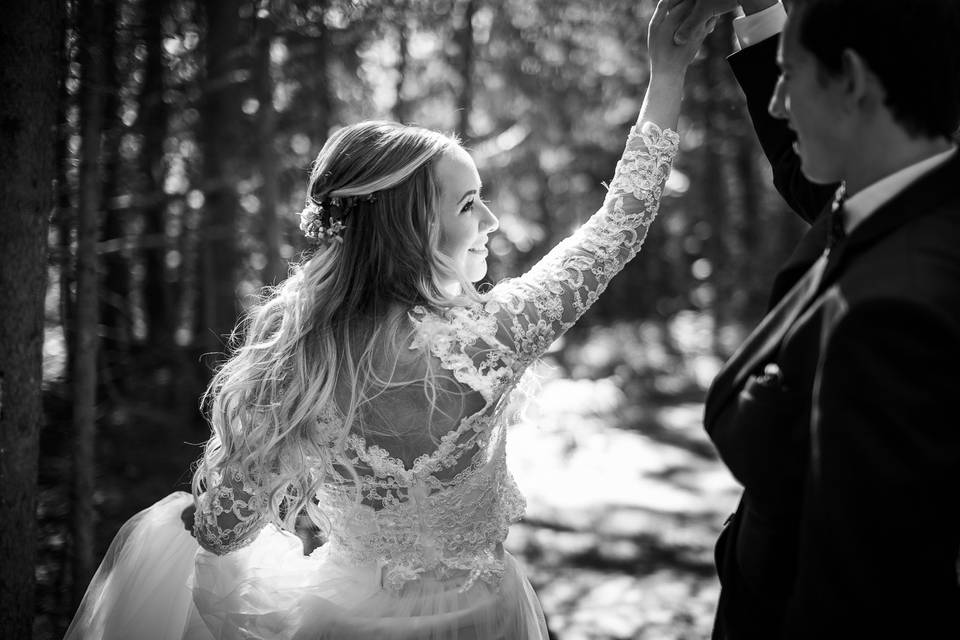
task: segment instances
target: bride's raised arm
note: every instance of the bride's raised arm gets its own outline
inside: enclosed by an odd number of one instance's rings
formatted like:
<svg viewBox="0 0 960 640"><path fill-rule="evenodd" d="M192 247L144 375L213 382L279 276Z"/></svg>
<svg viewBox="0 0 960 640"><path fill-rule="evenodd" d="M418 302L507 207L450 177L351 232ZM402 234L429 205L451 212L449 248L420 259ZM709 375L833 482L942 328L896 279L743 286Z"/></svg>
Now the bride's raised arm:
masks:
<svg viewBox="0 0 960 640"><path fill-rule="evenodd" d="M586 222L521 277L505 280L491 290L485 305L457 311L452 339L435 341L434 353L455 370L459 379L481 392L489 402L541 354L594 303L610 281L639 250L658 209L662 190L678 148L677 125L686 71L708 29L702 29L684 45L674 45L673 34L689 9L688 5L667 13L667 0L659 2L649 26L648 37L651 77L638 119L631 129L602 207Z"/></svg>

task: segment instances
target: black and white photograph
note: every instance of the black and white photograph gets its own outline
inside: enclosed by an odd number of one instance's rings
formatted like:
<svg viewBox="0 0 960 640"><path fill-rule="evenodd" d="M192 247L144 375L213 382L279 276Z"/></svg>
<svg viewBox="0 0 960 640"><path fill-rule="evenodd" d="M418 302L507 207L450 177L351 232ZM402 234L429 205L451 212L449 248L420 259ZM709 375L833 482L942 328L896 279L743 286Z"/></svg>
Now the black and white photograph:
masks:
<svg viewBox="0 0 960 640"><path fill-rule="evenodd" d="M960 640L960 201L960 1L935 0L7 0L0 28L0 640Z"/></svg>

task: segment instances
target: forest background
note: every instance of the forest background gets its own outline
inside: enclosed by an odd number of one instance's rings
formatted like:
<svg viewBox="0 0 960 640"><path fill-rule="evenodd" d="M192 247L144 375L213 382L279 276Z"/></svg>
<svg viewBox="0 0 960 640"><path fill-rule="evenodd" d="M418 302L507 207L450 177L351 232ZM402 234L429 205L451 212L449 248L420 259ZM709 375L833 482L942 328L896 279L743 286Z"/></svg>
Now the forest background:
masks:
<svg viewBox="0 0 960 640"><path fill-rule="evenodd" d="M501 230L491 239L490 282L524 271L597 208L649 82L645 31L654 3L640 0L115 0L15 0L7 4L0 32L3 89L0 211L5 222L0 241L0 496L0 638L59 638L116 529L132 514L189 482L190 467L209 431L198 406L200 395L239 315L309 249L297 228L309 166L329 133L346 124L372 118L410 122L459 135L475 159ZM729 18L707 42L688 75L678 158L646 247L546 360L543 407L538 424L518 430L510 451L531 508L508 542L529 567L556 638L702 638L709 629L717 587L709 550L737 491L699 429L700 402L714 372L762 315L772 277L804 229L777 196L725 57L733 47Z"/></svg>

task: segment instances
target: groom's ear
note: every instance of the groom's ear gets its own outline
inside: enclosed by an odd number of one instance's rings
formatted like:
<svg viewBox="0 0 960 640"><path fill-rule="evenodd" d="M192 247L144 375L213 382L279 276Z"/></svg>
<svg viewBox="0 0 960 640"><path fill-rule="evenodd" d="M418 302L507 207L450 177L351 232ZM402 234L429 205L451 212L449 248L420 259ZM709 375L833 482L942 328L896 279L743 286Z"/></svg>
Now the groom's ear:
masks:
<svg viewBox="0 0 960 640"><path fill-rule="evenodd" d="M841 53L841 66L839 74L834 76L834 81L838 82L845 107L851 112L857 111L871 113L884 104L885 91L882 83L877 75L869 66L864 58L855 49L847 48Z"/></svg>

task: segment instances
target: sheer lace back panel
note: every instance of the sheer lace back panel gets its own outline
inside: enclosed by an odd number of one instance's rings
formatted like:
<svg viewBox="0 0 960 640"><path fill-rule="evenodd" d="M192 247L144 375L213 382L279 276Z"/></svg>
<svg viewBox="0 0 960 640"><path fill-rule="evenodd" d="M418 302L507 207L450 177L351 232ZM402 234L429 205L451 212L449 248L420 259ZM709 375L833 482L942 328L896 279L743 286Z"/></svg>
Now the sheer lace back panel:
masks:
<svg viewBox="0 0 960 640"><path fill-rule="evenodd" d="M456 581L466 590L479 580L494 586L502 573L501 546L510 524L522 516L525 503L506 466L505 437L523 395L523 377L529 366L596 301L609 282L638 251L656 213L662 189L678 146L677 134L648 123L632 130L601 210L521 277L501 282L486 295L483 303L442 311L418 307L408 313L413 331L408 354L423 372L432 368L439 376L435 395L412 375L409 385L400 385L370 401L359 427L351 430L342 457L350 464L334 463L326 471L331 479L318 494L319 506L329 520L328 549L355 563L377 563L382 569L383 587L401 591L410 582L426 577ZM256 531L256 487L239 488L228 482L202 496L197 531L206 547L218 554L234 549ZM335 408L327 407L319 430L333 441L343 424Z"/></svg>

